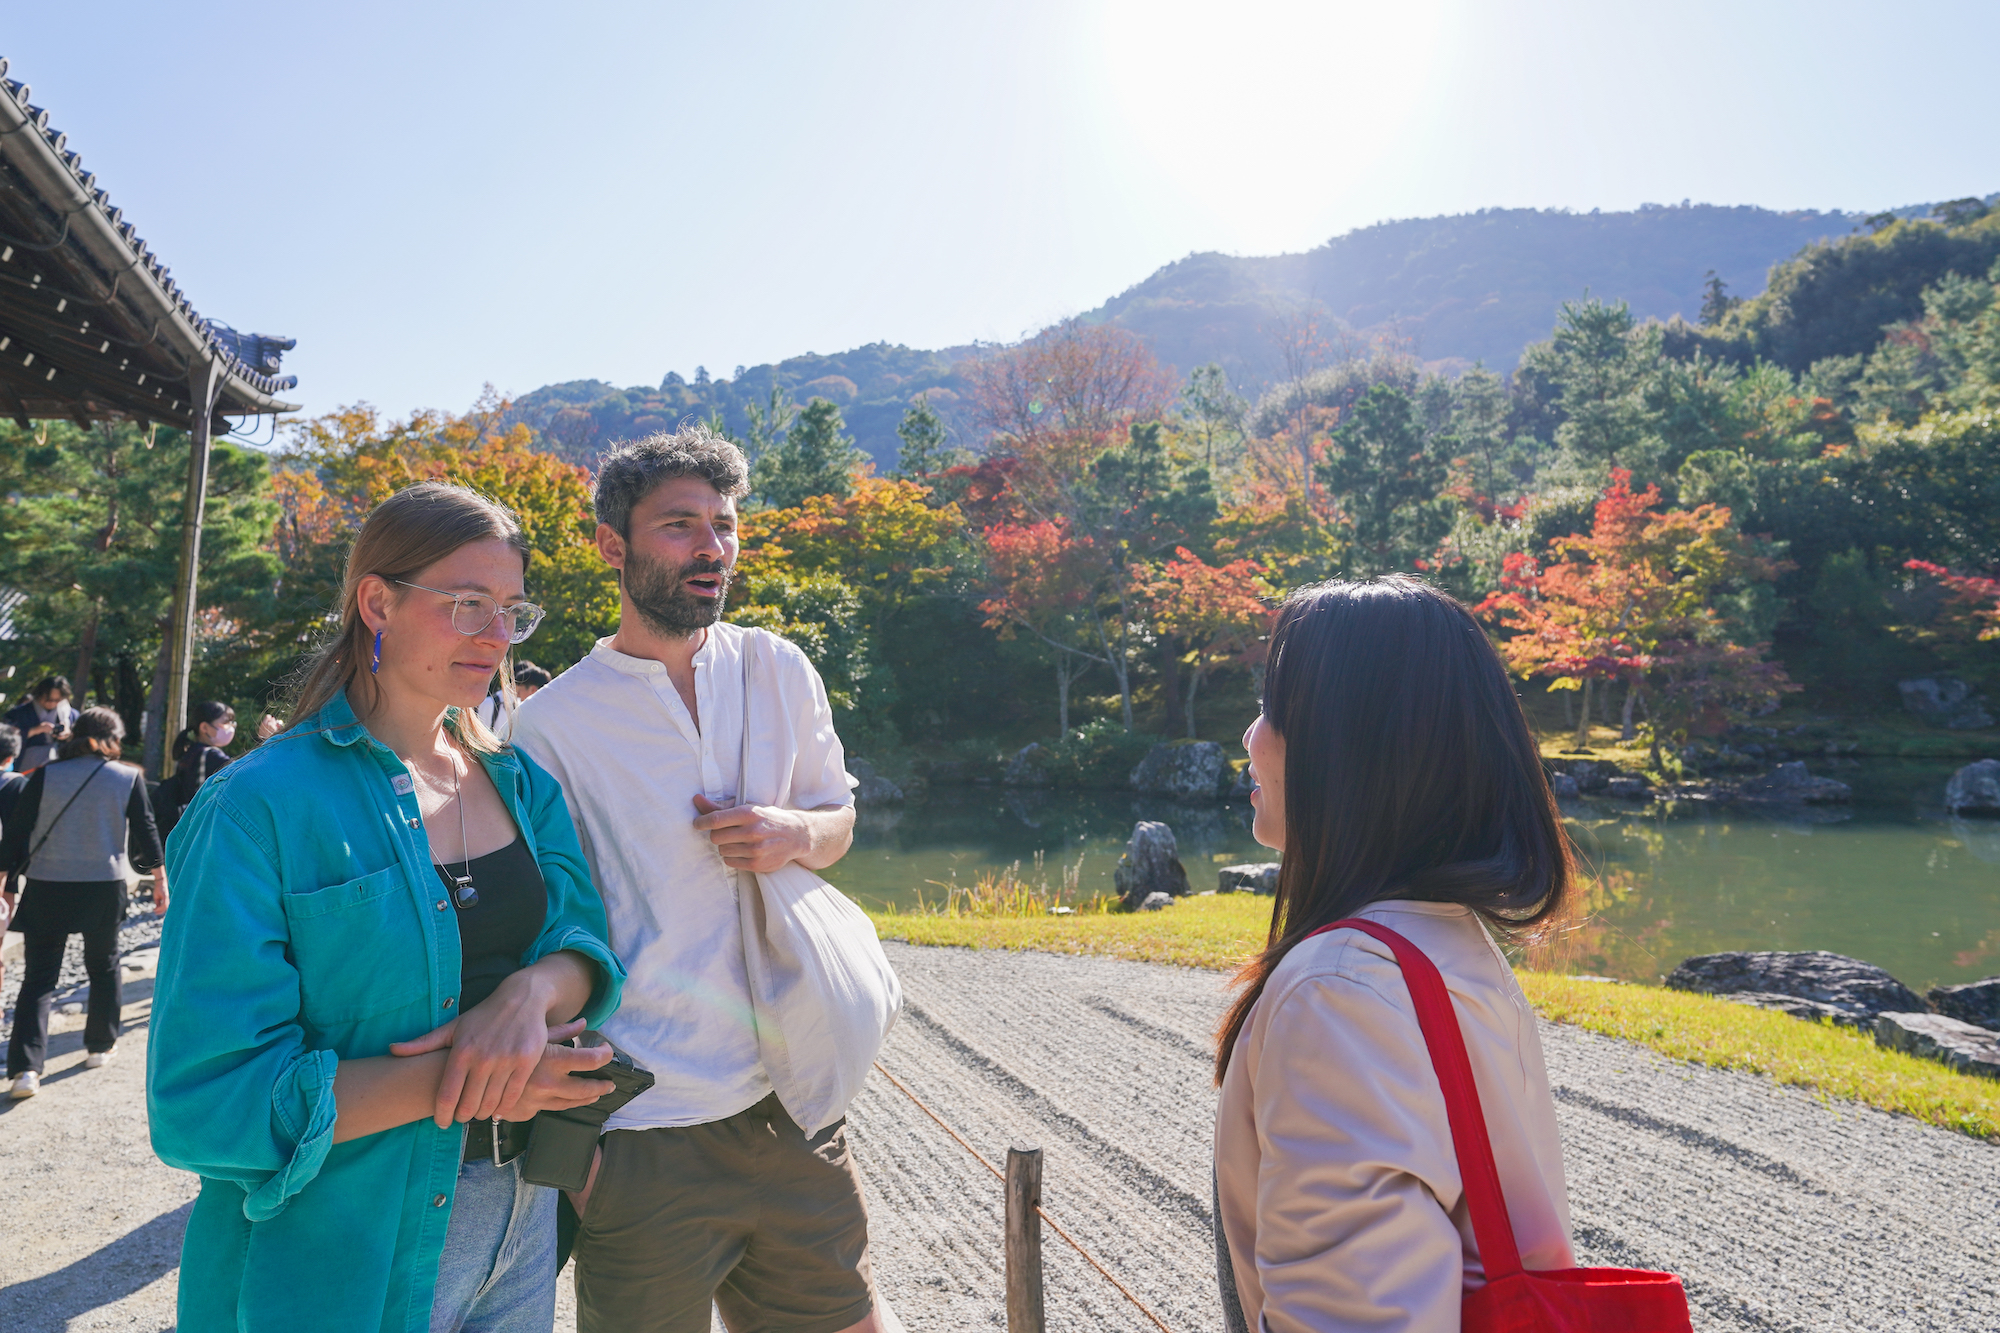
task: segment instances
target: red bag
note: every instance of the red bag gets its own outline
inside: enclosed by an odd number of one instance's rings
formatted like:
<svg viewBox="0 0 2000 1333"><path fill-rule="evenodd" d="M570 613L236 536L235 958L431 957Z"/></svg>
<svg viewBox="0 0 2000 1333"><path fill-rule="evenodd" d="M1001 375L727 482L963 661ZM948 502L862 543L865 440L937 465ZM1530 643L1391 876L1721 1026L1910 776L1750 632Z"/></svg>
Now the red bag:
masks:
<svg viewBox="0 0 2000 1333"><path fill-rule="evenodd" d="M1342 928L1358 929L1390 947L1401 967L1443 1092L1475 1241L1487 1278L1486 1285L1463 1296L1462 1333L1691 1333L1689 1310L1680 1278L1671 1273L1619 1268L1576 1268L1530 1272L1523 1268L1504 1199L1481 1106L1460 1026L1440 973L1424 952L1394 930L1370 921L1349 918L1314 931L1314 935Z"/></svg>

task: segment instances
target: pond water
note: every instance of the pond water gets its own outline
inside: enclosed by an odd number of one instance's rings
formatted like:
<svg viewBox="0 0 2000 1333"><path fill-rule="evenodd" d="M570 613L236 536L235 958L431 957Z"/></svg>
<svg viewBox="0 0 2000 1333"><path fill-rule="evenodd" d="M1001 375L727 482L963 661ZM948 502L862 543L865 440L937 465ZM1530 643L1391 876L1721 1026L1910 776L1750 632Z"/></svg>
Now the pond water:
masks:
<svg viewBox="0 0 2000 1333"><path fill-rule="evenodd" d="M1621 802L1586 799L1567 806L1570 830L1593 868L1576 922L1534 953L1539 967L1655 981L1686 956L1732 949L1828 950L1876 962L1915 988L2000 974L2000 823L1950 820L1942 810L1942 792L1954 765L1846 760L1812 767L1853 785L1854 805L1766 813L1743 810L1638 810ZM1111 891L1112 870L1136 819L1158 819L1174 827L1182 860L1196 889L1214 888L1217 865L1273 859L1250 838L1248 805L1187 807L1111 793L972 788L937 788L925 802L864 811L853 850L827 877L863 903L909 905L1017 862L1034 878L1037 854L1051 884L1074 871L1084 895Z"/></svg>

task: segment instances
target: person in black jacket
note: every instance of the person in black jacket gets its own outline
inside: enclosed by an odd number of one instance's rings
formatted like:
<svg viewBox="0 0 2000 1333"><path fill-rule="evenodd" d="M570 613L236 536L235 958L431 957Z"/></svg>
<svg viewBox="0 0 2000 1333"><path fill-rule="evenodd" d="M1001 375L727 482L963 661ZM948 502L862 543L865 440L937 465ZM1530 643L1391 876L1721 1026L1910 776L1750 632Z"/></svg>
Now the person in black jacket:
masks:
<svg viewBox="0 0 2000 1333"><path fill-rule="evenodd" d="M4 721L18 729L22 738L22 748L17 761L18 770L28 774L50 761L59 745L68 738L77 711L71 703L71 687L66 677L51 675L42 678L31 687L27 696L4 716Z"/></svg>
<svg viewBox="0 0 2000 1333"><path fill-rule="evenodd" d="M236 735L235 712L227 703L207 701L195 705L190 714L191 724L175 738L171 751L176 767L175 774L160 784L155 812L162 841L168 836L204 781L232 761L225 751Z"/></svg>
<svg viewBox="0 0 2000 1333"><path fill-rule="evenodd" d="M13 926L25 936L25 972L8 1047L8 1072L15 1100L37 1094L46 1053L48 1021L69 935L81 932L90 987L85 1034L86 1068L102 1067L115 1051L121 1018L119 930L126 913L130 872L151 873L155 909L164 915L169 900L162 850L141 770L118 761L125 728L116 711L95 706L79 715L56 760L37 771L22 790L12 819L0 833L0 870L10 878L7 895L15 909Z"/></svg>
<svg viewBox="0 0 2000 1333"><path fill-rule="evenodd" d="M10 723L0 722L0 832L4 832L4 828L12 816L21 791L27 783L26 775L14 771L22 748L22 737L19 729ZM0 931L5 931L4 917L0 917Z"/></svg>
<svg viewBox="0 0 2000 1333"><path fill-rule="evenodd" d="M11 820L21 792L27 782L26 777L14 771L21 748L21 735L17 727L0 721L0 836L4 836L4 829ZM0 893L0 940L10 928L12 897ZM5 970L4 962L0 962L0 983L4 983Z"/></svg>

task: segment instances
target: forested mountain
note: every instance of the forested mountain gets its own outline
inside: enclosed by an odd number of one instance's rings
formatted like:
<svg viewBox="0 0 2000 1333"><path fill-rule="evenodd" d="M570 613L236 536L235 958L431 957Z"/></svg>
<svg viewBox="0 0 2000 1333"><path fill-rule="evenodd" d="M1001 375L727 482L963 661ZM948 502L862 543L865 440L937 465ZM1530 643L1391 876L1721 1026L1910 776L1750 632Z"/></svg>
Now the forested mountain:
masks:
<svg viewBox="0 0 2000 1333"><path fill-rule="evenodd" d="M1167 266L1090 314L1147 336L1161 359L1182 369L1219 360L1237 384L1258 385L1282 376L1287 313L1313 301L1332 317L1335 326L1366 339L1392 337L1427 362L1483 363L1502 372L1512 368L1526 344L1545 335L1560 303L1586 294L1627 301L1639 319L1697 315L1710 270L1739 294L1759 291L1770 267L1814 241L1848 233L1862 220L1858 215L1685 204L1627 212L1491 209L1465 215L1386 222L1347 233L1303 254L1245 258L1199 253Z"/></svg>
<svg viewBox="0 0 2000 1333"><path fill-rule="evenodd" d="M1110 322L1147 337L1162 362L1184 373L1212 361L1222 363L1233 384L1254 394L1285 374L1282 345L1305 308L1318 310L1320 335L1397 340L1427 362L1511 368L1528 342L1545 336L1560 302L1590 293L1627 301L1639 318L1696 315L1710 269L1740 295L1759 291L1770 268L1813 241L1848 234L1861 220L1858 215L1737 207L1648 205L1634 212L1493 209L1459 216L1388 222L1347 233L1303 254L1244 258L1207 252L1176 261L1084 316L1088 322ZM961 346L936 352L873 344L833 355L810 354L717 377L669 373L658 387L618 387L594 379L544 386L516 400L516 418L534 426L569 460L587 463L610 442L664 427L684 416L718 413L733 432L749 429L748 407L781 384L800 402L819 395L837 402L859 446L886 467L896 457L896 421L920 393L954 423L966 386L952 368L975 350Z"/></svg>

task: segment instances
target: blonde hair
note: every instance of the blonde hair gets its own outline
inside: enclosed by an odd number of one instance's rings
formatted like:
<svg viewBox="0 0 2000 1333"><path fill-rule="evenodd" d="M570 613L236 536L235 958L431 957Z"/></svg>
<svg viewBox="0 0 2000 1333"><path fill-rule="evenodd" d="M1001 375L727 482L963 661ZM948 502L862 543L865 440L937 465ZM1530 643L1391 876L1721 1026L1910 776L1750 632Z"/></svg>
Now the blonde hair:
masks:
<svg viewBox="0 0 2000 1333"><path fill-rule="evenodd" d="M405 487L376 507L364 522L347 559L337 630L303 665L295 678L288 731L298 730L335 697L359 686L358 713L366 715L379 700L381 688L373 673L364 669L373 652L373 635L358 611L359 584L371 574L390 582L415 578L426 568L473 541L504 540L521 555L525 571L530 549L515 514L506 506L462 486L428 480ZM504 746L477 716L477 709L459 708L449 729L463 749L492 754ZM511 649L498 670L503 690L511 693Z"/></svg>

